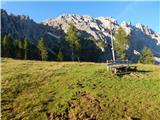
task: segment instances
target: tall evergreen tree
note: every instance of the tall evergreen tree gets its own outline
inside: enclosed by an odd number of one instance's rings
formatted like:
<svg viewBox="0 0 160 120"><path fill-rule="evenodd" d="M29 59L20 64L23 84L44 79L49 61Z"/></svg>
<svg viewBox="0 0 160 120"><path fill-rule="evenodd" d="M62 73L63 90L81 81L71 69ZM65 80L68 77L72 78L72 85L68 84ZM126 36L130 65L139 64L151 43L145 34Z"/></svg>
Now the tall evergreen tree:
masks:
<svg viewBox="0 0 160 120"><path fill-rule="evenodd" d="M62 52L61 49L60 49L57 56L57 60L59 61L63 61L63 59L64 57Z"/></svg>
<svg viewBox="0 0 160 120"><path fill-rule="evenodd" d="M13 48L14 49L12 37L11 39L10 35L6 34L3 39L2 42L3 49L2 53L4 57L14 57L14 56L13 50L14 52Z"/></svg>
<svg viewBox="0 0 160 120"><path fill-rule="evenodd" d="M72 61L74 61L75 57L75 56L79 57L77 56L79 55L75 55L76 50L79 50L80 48L80 41L78 37L78 31L76 27L72 24L69 24L69 28L68 28L66 37L65 37L67 41L68 41L72 51Z"/></svg>
<svg viewBox="0 0 160 120"><path fill-rule="evenodd" d="M38 46L37 46L40 52L40 54L42 61L44 61L48 59L48 51L45 43L43 38L41 38L38 43Z"/></svg>
<svg viewBox="0 0 160 120"><path fill-rule="evenodd" d="M1 37L1 56L4 57L4 53L5 51L4 47L3 42L5 35L4 35L2 36Z"/></svg>
<svg viewBox="0 0 160 120"><path fill-rule="evenodd" d="M27 59L27 53L28 45L28 41L26 37L25 36L24 42L24 46L25 54L24 58Z"/></svg>
<svg viewBox="0 0 160 120"><path fill-rule="evenodd" d="M15 56L16 58L20 58L20 54L18 44L18 40L15 40L14 42L14 46Z"/></svg>
<svg viewBox="0 0 160 120"><path fill-rule="evenodd" d="M118 57L121 59L125 59L126 57L126 48L129 41L129 39L125 31L122 27L119 27L114 36L115 40L114 41L114 47L117 53L118 53Z"/></svg>
<svg viewBox="0 0 160 120"><path fill-rule="evenodd" d="M24 59L24 46L23 42L20 38L16 41L17 47L17 57L21 59Z"/></svg>
<svg viewBox="0 0 160 120"><path fill-rule="evenodd" d="M152 52L149 48L145 47L144 47L141 54L139 58L139 63L149 64L153 64L154 62L154 56Z"/></svg>

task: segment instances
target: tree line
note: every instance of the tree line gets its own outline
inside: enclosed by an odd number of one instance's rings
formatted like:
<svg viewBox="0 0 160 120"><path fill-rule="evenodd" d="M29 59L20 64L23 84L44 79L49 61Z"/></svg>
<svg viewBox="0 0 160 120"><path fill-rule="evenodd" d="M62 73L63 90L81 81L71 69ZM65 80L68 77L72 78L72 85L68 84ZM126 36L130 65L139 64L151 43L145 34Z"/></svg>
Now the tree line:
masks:
<svg viewBox="0 0 160 120"><path fill-rule="evenodd" d="M8 34L4 34L6 35L2 36L1 47L2 50L1 55L3 57L7 57L21 59L40 59L41 56L42 60L47 60L47 51L46 47L42 41L43 41L43 39L39 40L38 44L37 45L37 46L34 45L30 43L26 37L24 39L20 39L20 38L16 40L15 40ZM45 54L44 52L45 50Z"/></svg>
<svg viewBox="0 0 160 120"><path fill-rule="evenodd" d="M47 38L41 37L38 41L37 43L32 44L30 40L27 39L27 37L20 39L14 39L8 34L7 33L2 36L1 46L2 48L2 52L1 56L4 57L8 57L20 59L40 60L46 61L47 60L48 60L67 61L65 60L74 61L92 61L97 62L102 52L101 52L100 48L98 48L94 42L94 40L89 38L90 39L85 40L84 38L79 35L79 31L78 30L73 24L69 24L68 31L67 29L67 34L65 35L64 40L58 40L61 42L59 46L59 48L49 48L54 51L55 54L53 55L49 50L48 44L46 40L47 40Z"/></svg>
<svg viewBox="0 0 160 120"><path fill-rule="evenodd" d="M29 59L42 60L44 61L49 60L49 56L52 56L49 51L46 43L44 38L40 38L35 46L35 44L31 44L27 38L21 39L13 40L9 34L5 34L2 38L1 44L2 52L2 57L8 57L22 59ZM83 38L79 36L79 32L77 28L72 24L69 24L68 31L67 29L67 33L65 36L65 40L67 43L70 50L70 54L69 55L70 59L68 60L77 61L94 61L94 62L98 61L99 57L100 55L101 57L102 51L95 44L92 40L86 40ZM127 59L127 50L126 48L129 43L129 37L126 33L124 29L120 26L119 28L114 35L114 46L116 55L116 59L120 59L123 60ZM149 48L145 47L144 47L139 58L138 62L143 63L148 63L146 64L154 63L154 57L152 52ZM65 58L66 52L68 48L62 48L60 47L58 51L56 53L56 58L54 58L54 60L61 61L67 60ZM98 44L104 47L105 47L103 42L98 43ZM95 40L95 41L99 41L98 40ZM99 40L100 41L102 41L103 40Z"/></svg>

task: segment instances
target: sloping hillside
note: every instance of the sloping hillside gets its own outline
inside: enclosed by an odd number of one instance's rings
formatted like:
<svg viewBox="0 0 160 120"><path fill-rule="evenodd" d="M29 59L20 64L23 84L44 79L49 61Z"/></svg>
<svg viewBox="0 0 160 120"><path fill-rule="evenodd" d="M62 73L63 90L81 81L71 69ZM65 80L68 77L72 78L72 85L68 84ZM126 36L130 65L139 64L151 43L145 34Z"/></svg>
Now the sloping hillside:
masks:
<svg viewBox="0 0 160 120"><path fill-rule="evenodd" d="M30 120L41 120L66 119L75 120L94 119L103 120L107 119L112 120L159 120L160 118L160 66L148 65L137 65L139 72L119 77L114 75L106 70L106 64L90 63L64 62L51 62L29 61L25 61L9 59L2 59L2 76L1 80L2 88L2 120L8 120L10 119L15 120L19 119Z"/></svg>

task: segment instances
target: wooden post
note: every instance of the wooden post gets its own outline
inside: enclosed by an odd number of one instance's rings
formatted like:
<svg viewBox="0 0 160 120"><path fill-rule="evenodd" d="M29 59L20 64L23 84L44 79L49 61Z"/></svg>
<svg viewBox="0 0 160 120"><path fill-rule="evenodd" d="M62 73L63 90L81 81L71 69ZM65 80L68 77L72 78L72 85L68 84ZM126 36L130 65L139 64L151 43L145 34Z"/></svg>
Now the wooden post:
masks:
<svg viewBox="0 0 160 120"><path fill-rule="evenodd" d="M107 72L109 69L109 63L107 59Z"/></svg>
<svg viewBox="0 0 160 120"><path fill-rule="evenodd" d="M112 49L111 47L112 53L112 59L115 63L115 59L114 46L112 33L112 27L111 29L111 39Z"/></svg>

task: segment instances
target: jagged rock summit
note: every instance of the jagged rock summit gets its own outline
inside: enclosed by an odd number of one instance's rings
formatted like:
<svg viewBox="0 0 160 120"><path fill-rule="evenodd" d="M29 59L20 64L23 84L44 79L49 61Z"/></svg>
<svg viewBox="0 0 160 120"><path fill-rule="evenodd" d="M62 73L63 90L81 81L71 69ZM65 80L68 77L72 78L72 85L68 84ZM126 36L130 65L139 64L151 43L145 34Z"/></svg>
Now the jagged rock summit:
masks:
<svg viewBox="0 0 160 120"><path fill-rule="evenodd" d="M67 28L69 23L73 23L79 30L85 31L91 35L96 39L100 39L104 41L106 43L110 41L111 34L110 31L112 28L114 32L115 32L119 26L123 27L125 30L127 34L131 36L131 45L129 50L131 54L132 59L136 58L140 53L144 46L149 47L157 58L160 57L160 35L159 33L155 33L152 29L145 25L140 24L132 25L131 22L125 22L125 21L120 24L113 18L111 17L103 17L93 18L89 16L83 15L67 14L65 15L59 16L55 18L43 21L42 23L45 25L51 26L58 27L63 30L64 30L65 34L67 32Z"/></svg>

